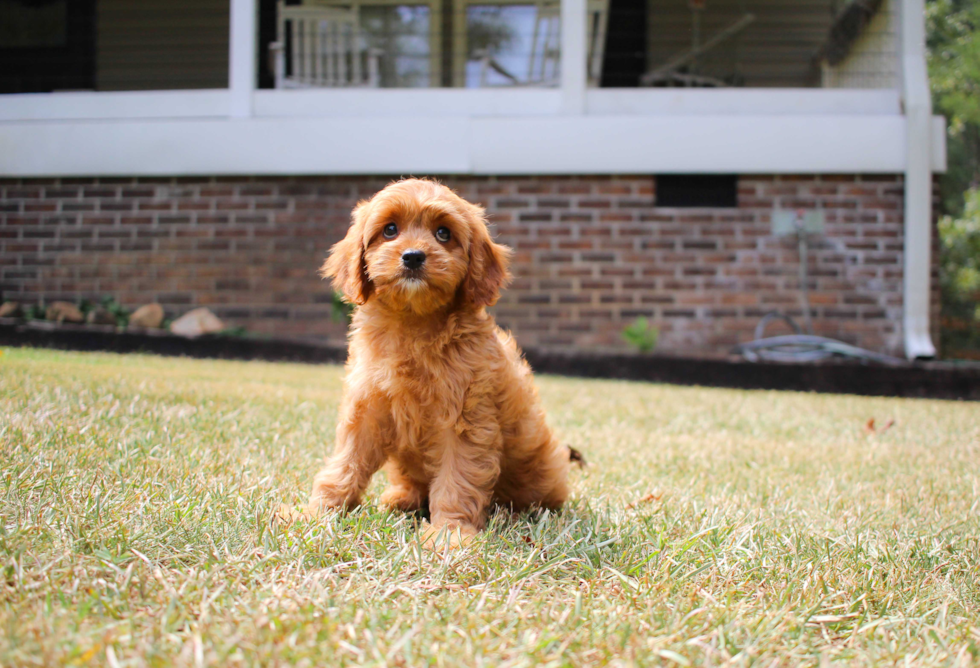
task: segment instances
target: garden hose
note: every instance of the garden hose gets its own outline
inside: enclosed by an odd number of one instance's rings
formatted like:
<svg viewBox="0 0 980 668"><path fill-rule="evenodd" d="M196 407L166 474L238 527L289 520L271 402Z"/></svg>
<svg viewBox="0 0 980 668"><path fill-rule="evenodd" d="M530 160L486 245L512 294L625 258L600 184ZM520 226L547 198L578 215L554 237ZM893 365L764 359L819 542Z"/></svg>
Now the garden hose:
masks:
<svg viewBox="0 0 980 668"><path fill-rule="evenodd" d="M892 366L906 365L906 360L853 346L837 340L814 335L808 289L808 243L806 231L798 224L796 233L798 237L800 258L799 271L800 295L805 329L805 333L789 315L777 311L767 312L756 326L754 341L737 345L732 352L752 362L764 362L801 363L816 362L832 358L846 358ZM765 338L766 325L777 319L787 322L794 334Z"/></svg>

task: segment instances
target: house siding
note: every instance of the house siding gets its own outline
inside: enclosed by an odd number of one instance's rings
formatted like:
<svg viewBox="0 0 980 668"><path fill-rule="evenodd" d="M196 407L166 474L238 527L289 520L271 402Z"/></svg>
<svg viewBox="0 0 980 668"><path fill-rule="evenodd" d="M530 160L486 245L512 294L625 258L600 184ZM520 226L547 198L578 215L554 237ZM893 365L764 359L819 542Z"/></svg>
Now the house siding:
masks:
<svg viewBox="0 0 980 668"><path fill-rule="evenodd" d="M96 6L96 89L101 91L227 88L228 84L229 32L229 2L224 0L100 0Z"/></svg>
<svg viewBox="0 0 980 668"><path fill-rule="evenodd" d="M820 68L815 56L827 41L837 13L845 3L828 0L711 0L700 14L702 44L751 13L756 20L738 34L709 49L697 59L696 73L724 79L735 75L747 87L808 87L821 85ZM824 73L823 86L841 88L883 88L897 85L898 51L897 37L898 5L892 0L884 0L875 17L865 29L845 63ZM653 69L692 49L692 12L688 3L672 0L647 0L648 45L647 69Z"/></svg>
<svg viewBox="0 0 980 668"><path fill-rule="evenodd" d="M837 66L832 66L825 62L822 63L822 86L828 88L899 89L901 84L898 51L899 15L892 2L886 0L879 11L851 47L847 58Z"/></svg>
<svg viewBox="0 0 980 668"><path fill-rule="evenodd" d="M513 282L494 309L499 323L513 331L522 345L553 350L624 350L621 330L640 315L660 328L660 352L709 356L726 354L734 343L751 339L759 318L773 309L800 317L796 243L771 235L773 210L822 209L827 229L810 250L810 296L816 333L887 353L902 352L903 182L901 175L745 176L740 178L737 208L671 209L656 206L655 178L641 175L573 177L445 177L441 179L465 197L485 204L497 240L514 248ZM114 296L129 307L158 300L171 318L195 306L207 306L228 322L258 333L343 341L346 326L332 318L330 286L316 275L329 247L345 234L352 205L385 186L389 177L254 177L246 178L18 179L0 180L0 289L3 299L29 302Z"/></svg>

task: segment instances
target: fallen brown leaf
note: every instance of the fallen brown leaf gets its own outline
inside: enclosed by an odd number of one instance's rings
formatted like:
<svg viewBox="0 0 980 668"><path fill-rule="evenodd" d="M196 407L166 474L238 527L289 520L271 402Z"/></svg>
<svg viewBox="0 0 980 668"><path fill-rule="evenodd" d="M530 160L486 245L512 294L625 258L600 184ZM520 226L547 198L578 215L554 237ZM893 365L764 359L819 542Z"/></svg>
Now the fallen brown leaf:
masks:
<svg viewBox="0 0 980 668"><path fill-rule="evenodd" d="M889 419L880 429L876 428L875 422L875 418L871 417L865 425L864 429L867 434L880 434L892 427L895 423L895 419Z"/></svg>
<svg viewBox="0 0 980 668"><path fill-rule="evenodd" d="M626 509L628 510L632 509L641 504L652 502L657 502L661 500L663 496L663 492L657 493L650 493L646 495L638 500L634 502L627 504Z"/></svg>

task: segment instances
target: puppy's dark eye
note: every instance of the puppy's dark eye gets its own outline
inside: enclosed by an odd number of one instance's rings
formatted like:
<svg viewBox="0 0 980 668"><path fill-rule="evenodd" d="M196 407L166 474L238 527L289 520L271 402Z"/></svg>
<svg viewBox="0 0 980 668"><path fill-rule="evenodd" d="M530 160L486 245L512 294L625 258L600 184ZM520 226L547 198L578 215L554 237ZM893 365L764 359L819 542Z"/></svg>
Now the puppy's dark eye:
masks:
<svg viewBox="0 0 980 668"><path fill-rule="evenodd" d="M384 226L383 230L383 234L384 238L388 239L392 239L396 237L398 233L398 229L396 223L389 223Z"/></svg>
<svg viewBox="0 0 980 668"><path fill-rule="evenodd" d="M444 243L449 241L451 237L450 230L445 227L440 227L435 231L435 236L437 240Z"/></svg>

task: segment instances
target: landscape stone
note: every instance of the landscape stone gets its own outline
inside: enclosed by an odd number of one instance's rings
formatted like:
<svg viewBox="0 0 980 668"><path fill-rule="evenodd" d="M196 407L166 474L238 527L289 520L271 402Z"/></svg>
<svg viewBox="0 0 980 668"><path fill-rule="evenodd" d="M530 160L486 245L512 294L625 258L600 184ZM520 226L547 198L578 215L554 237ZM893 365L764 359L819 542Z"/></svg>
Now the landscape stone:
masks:
<svg viewBox="0 0 980 668"><path fill-rule="evenodd" d="M129 316L129 326L149 328L157 328L161 327L165 316L163 307L159 304L155 303L151 303L140 307Z"/></svg>
<svg viewBox="0 0 980 668"><path fill-rule="evenodd" d="M60 323L64 322L77 323L84 323L85 317L77 306L68 302L56 301L49 305L46 310L46 319Z"/></svg>
<svg viewBox="0 0 980 668"><path fill-rule="evenodd" d="M21 317L22 311L19 302L9 301L0 305L0 318L10 318Z"/></svg>
<svg viewBox="0 0 980 668"><path fill-rule="evenodd" d="M173 334L193 338L206 334L221 332L225 327L224 323L210 310L202 307L193 310L185 314L171 323L170 330Z"/></svg>

